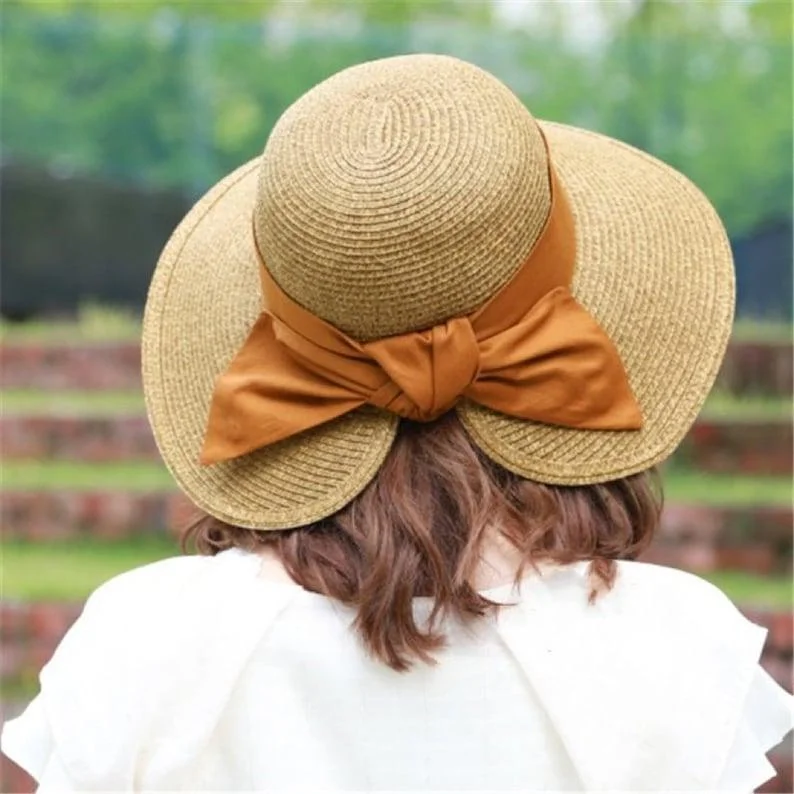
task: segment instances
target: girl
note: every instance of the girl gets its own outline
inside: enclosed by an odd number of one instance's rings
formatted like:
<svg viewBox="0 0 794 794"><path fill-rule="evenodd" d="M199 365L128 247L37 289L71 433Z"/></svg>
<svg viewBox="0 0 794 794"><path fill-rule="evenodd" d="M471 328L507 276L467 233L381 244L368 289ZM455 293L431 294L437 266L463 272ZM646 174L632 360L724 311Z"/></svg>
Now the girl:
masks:
<svg viewBox="0 0 794 794"><path fill-rule="evenodd" d="M792 699L758 665L766 632L745 619L716 588L685 572L636 562L658 525L661 499L652 473L690 428L716 376L731 329L734 289L730 248L715 210L687 179L649 155L599 134L534 119L507 87L475 66L444 56L415 55L362 64L337 74L300 98L276 124L262 155L221 180L190 212L168 243L154 274L143 326L143 369L148 411L161 454L182 490L206 514L187 535L200 552L134 570L99 588L41 676L41 694L3 733L3 750L40 780L40 790L475 791L750 791L775 774L764 754L792 728Z"/></svg>

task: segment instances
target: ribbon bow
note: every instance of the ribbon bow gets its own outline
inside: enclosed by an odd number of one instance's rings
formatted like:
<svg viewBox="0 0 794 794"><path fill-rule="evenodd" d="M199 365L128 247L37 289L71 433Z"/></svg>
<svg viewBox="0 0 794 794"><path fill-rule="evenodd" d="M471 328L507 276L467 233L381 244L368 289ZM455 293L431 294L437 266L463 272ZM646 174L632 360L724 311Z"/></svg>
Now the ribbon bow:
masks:
<svg viewBox="0 0 794 794"><path fill-rule="evenodd" d="M451 408L463 397L506 414L546 424L597 430L630 430L642 427L642 418L617 350L593 317L576 301L568 289L575 262L575 229L566 195L549 162L552 203L546 224L528 259L505 286L472 315L453 319L424 331L412 332L361 344L291 300L273 280L259 256L265 308L232 363L216 382L201 459L204 465L232 459L323 424L369 403L407 418L429 422Z"/></svg>

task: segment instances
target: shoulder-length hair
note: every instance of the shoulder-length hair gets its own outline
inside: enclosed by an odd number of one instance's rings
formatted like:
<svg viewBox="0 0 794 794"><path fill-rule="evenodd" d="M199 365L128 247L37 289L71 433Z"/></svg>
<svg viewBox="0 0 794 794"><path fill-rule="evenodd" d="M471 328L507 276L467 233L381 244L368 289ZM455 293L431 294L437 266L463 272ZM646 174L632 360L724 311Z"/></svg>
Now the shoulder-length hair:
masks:
<svg viewBox="0 0 794 794"><path fill-rule="evenodd" d="M448 616L468 624L501 607L478 592L472 582L481 557L484 540L496 531L516 550L521 561L514 580L520 581L527 567L542 562L566 564L589 559L590 603L614 584L618 559L635 559L647 548L659 523L662 504L661 486L654 470L605 483L585 486L552 486L527 480L491 461L472 443L456 416L451 413L428 425L402 420L395 442L378 474L356 499L332 516L300 528L280 531L259 531L235 527L205 515L184 531L181 546L209 556L235 546L251 551L267 547L272 548L293 580L305 589L330 597L357 609L354 626L368 652L394 670L405 671L417 660L433 664L434 654L445 646L441 619ZM414 617L413 598L431 596L434 605L429 620L420 625Z"/></svg>

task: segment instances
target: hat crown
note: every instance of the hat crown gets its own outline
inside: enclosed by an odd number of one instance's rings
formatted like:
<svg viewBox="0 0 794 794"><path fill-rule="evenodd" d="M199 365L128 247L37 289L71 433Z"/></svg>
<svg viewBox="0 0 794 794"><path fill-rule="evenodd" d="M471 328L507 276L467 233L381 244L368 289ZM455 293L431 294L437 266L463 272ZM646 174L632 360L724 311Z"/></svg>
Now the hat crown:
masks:
<svg viewBox="0 0 794 794"><path fill-rule="evenodd" d="M367 63L342 71L312 89L289 108L274 127L261 161L254 224L263 259L274 279L292 299L356 339L368 340L425 328L473 311L505 284L530 253L548 215L550 206L546 149L535 120L506 86L475 66L446 56L412 55Z"/></svg>

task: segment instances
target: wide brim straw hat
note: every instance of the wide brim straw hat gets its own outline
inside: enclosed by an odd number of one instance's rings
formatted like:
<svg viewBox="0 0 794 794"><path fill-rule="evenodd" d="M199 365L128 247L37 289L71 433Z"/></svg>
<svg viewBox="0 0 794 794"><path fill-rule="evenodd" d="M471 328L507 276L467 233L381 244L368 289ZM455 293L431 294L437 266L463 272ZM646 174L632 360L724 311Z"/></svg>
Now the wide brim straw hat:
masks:
<svg viewBox="0 0 794 794"><path fill-rule="evenodd" d="M394 440L400 417L368 405L328 423L237 458L206 466L199 461L214 387L263 310L255 236L270 274L294 301L357 340L367 341L425 328L474 311L509 280L530 252L549 212L548 153L570 202L576 228L576 260L571 293L596 319L617 348L644 421L637 431L576 429L514 418L464 399L454 407L472 439L489 458L524 477L548 484L579 485L608 481L643 471L668 457L692 425L716 377L730 333L735 302L732 257L723 226L706 197L680 173L651 156L617 140L572 126L536 120L498 79L470 64L446 56L410 55L358 65L333 76L301 97L278 121L262 154L219 181L189 212L164 249L153 278L145 312L142 355L147 410L162 457L182 490L200 509L233 525L259 529L293 528L327 517L354 499L376 475Z"/></svg>

